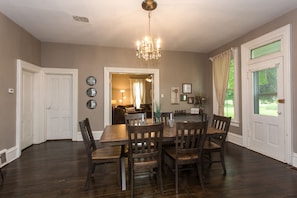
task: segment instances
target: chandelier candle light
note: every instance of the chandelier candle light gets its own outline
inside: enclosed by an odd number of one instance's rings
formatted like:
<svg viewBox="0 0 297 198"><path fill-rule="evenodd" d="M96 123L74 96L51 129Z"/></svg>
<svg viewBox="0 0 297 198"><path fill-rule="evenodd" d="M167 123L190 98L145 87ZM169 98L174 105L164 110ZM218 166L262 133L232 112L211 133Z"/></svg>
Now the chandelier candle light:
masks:
<svg viewBox="0 0 297 198"><path fill-rule="evenodd" d="M148 11L148 20L149 18L148 28L149 34L141 41L137 41L137 43L136 56L141 59L142 58L147 61L147 60L156 59L156 60L161 57L160 48L161 50L160 39L161 38L155 39L153 38L150 33L150 25L151 11L155 9L157 7L157 3L153 0L145 0L147 1L143 1L142 6L143 9L147 11Z"/></svg>

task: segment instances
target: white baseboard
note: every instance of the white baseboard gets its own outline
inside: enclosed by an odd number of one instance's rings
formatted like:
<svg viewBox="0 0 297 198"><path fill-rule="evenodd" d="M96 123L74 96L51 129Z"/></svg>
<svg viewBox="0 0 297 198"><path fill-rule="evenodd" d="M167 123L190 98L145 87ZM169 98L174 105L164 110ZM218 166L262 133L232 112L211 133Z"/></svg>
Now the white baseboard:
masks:
<svg viewBox="0 0 297 198"><path fill-rule="evenodd" d="M100 140L101 137L103 133L103 131L93 131L93 135L95 140ZM82 136L80 130L79 132L78 130L77 134L76 138L77 137L75 141L83 141Z"/></svg>
<svg viewBox="0 0 297 198"><path fill-rule="evenodd" d="M228 132L227 141L235 144L241 146L243 146L243 139L242 135L240 135L230 132Z"/></svg>
<svg viewBox="0 0 297 198"><path fill-rule="evenodd" d="M297 153L293 153L292 160L292 166L297 167Z"/></svg>

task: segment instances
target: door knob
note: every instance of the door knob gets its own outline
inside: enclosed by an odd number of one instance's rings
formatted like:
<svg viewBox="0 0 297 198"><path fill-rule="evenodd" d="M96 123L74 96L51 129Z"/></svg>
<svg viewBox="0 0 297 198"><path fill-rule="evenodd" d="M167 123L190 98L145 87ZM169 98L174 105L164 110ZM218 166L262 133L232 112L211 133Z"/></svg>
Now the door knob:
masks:
<svg viewBox="0 0 297 198"><path fill-rule="evenodd" d="M285 103L285 99L278 99L278 103L283 103L281 104Z"/></svg>

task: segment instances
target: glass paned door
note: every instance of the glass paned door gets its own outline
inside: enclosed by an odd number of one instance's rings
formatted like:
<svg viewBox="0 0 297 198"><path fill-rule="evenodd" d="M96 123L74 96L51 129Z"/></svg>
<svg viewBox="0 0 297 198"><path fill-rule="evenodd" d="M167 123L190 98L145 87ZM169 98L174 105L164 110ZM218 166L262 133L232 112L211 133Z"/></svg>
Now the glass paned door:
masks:
<svg viewBox="0 0 297 198"><path fill-rule="evenodd" d="M276 59L267 60L249 65L249 87L248 92L249 98L248 103L250 115L249 116L250 121L249 132L249 143L250 149L279 160L283 162L284 156L284 117L284 104L278 102L279 99L283 99L284 94L283 79L283 65L282 58L274 58Z"/></svg>

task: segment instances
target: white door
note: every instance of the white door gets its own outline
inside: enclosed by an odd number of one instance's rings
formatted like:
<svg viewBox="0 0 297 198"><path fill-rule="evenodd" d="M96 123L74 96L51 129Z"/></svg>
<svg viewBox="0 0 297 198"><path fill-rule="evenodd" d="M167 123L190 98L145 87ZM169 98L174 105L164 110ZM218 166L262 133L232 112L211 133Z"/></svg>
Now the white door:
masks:
<svg viewBox="0 0 297 198"><path fill-rule="evenodd" d="M249 123L249 131L248 144L250 149L281 161L285 161L285 150L284 113L284 95L283 62L282 57L281 57L253 64L248 66L248 102L250 122Z"/></svg>
<svg viewBox="0 0 297 198"><path fill-rule="evenodd" d="M72 139L73 127L73 114L72 110L73 104L72 105L73 97L73 83L72 85L73 80L73 76L69 74L46 74L46 117L46 124L47 140L62 139Z"/></svg>
<svg viewBox="0 0 297 198"><path fill-rule="evenodd" d="M34 73L24 70L22 74L22 86L23 84L22 91L22 99L23 97L21 108L22 106L21 114L22 112L21 131L21 150L26 148L32 145L33 144L33 140L34 120L34 99Z"/></svg>

